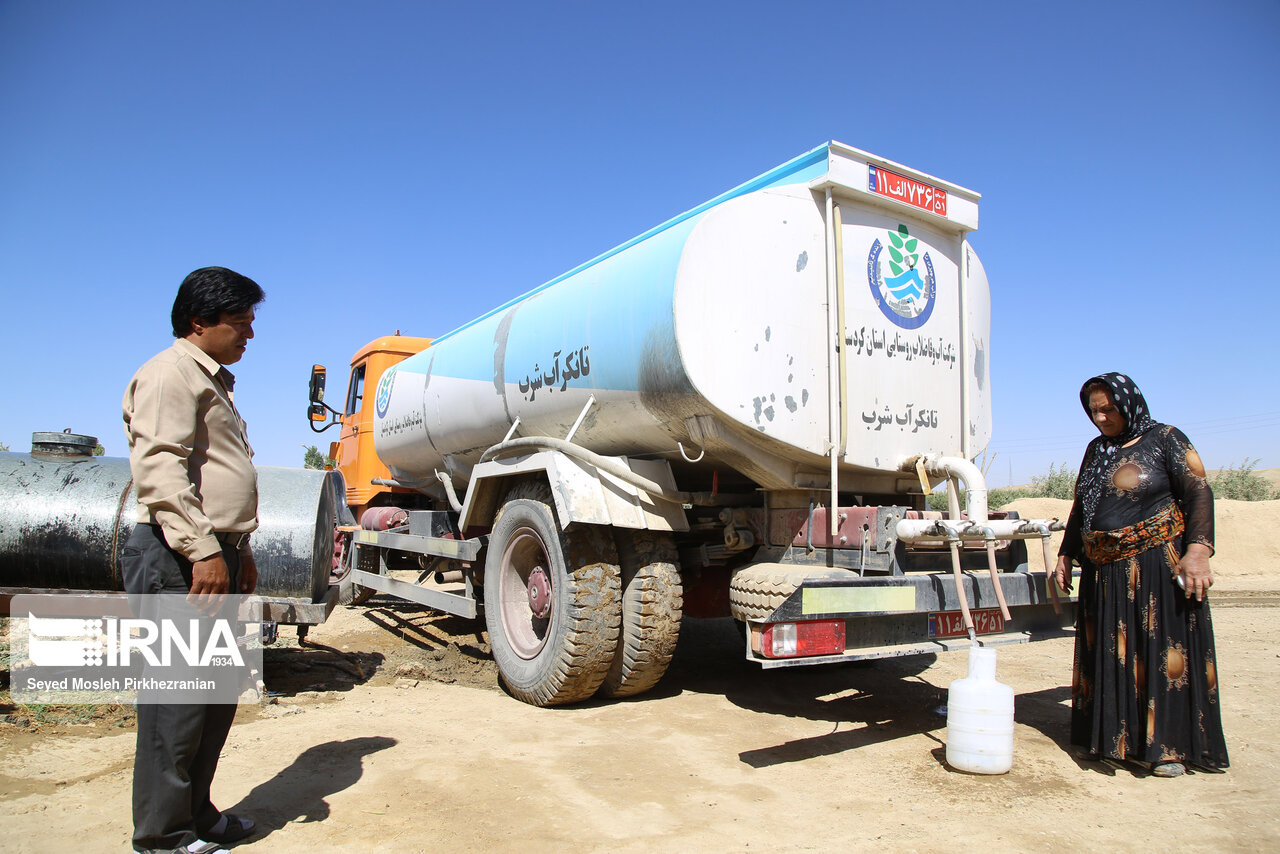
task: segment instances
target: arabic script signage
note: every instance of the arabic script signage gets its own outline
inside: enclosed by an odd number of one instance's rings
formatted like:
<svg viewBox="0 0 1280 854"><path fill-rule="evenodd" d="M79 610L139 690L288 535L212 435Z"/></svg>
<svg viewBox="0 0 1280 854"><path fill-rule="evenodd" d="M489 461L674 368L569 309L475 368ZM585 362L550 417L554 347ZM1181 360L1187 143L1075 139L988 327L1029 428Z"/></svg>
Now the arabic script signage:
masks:
<svg viewBox="0 0 1280 854"><path fill-rule="evenodd" d="M518 382L518 388L527 401L532 402L541 388L549 394L557 390L565 391L570 381L590 374L589 345L575 350L556 350L551 358L548 369L544 372L539 362L535 364L533 370Z"/></svg>

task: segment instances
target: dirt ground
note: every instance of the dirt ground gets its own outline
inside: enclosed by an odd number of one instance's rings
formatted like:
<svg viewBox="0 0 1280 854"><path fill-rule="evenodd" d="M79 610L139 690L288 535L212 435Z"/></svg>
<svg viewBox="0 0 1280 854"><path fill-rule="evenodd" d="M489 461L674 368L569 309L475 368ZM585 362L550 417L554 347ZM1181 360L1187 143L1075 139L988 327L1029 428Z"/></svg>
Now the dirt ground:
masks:
<svg viewBox="0 0 1280 854"><path fill-rule="evenodd" d="M266 655L266 684L274 702L240 709L214 784L218 806L255 817L261 829L241 850L446 852L857 851L935 851L973 846L995 851L1280 850L1280 642L1271 622L1280 616L1280 562L1264 562L1224 563L1214 593L1220 680L1232 767L1227 774L1196 773L1165 781L1131 768L1073 760L1066 744L1071 638L999 649L998 677L1016 693L1014 765L1006 776L979 776L953 771L945 763L946 686L966 673L967 657L961 651L862 664L763 671L743 660L740 638L730 620L687 621L670 672L654 692L639 698L541 710L518 702L500 690L481 626L380 597L360 608L340 609L300 647L289 629ZM65 713L7 705L0 712L0 852L128 850L133 732L128 708L92 709L83 721Z"/></svg>

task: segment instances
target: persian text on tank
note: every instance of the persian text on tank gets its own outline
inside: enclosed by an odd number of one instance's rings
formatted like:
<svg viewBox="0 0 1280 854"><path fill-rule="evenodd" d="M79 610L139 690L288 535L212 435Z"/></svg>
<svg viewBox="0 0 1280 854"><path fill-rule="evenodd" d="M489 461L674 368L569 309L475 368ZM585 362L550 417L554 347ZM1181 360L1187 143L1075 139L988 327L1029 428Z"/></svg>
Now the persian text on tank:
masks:
<svg viewBox="0 0 1280 854"><path fill-rule="evenodd" d="M914 404L907 404L905 410L895 415L891 413L890 407L886 405L881 413L877 413L874 409L863 412L861 416L868 429L880 430L896 423L901 430L905 430L907 426L912 426L911 432L915 433L922 429L936 429L939 423L937 409L921 409L916 412L913 420L913 412Z"/></svg>
<svg viewBox="0 0 1280 854"><path fill-rule="evenodd" d="M570 381L582 377L588 376L590 372L590 361L587 353L589 345L578 349L568 351L558 350L554 352L551 362L552 367L544 373L539 362L535 364L533 370L518 382L519 391L530 401L534 401L538 389L546 389L549 394L557 390L565 391Z"/></svg>
<svg viewBox="0 0 1280 854"><path fill-rule="evenodd" d="M898 356L907 361L923 360L935 365L940 361L954 369L957 359L956 345L941 336L934 338L918 334L914 341L896 331L891 341L886 330L869 329L865 326L847 336L847 343L853 347L853 355L872 355L882 354L890 358Z"/></svg>

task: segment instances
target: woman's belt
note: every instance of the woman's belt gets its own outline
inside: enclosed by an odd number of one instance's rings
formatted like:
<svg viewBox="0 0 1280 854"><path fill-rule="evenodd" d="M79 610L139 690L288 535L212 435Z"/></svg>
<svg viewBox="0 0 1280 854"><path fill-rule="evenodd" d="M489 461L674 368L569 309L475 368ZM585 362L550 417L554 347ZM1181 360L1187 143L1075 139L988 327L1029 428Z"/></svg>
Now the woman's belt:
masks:
<svg viewBox="0 0 1280 854"><path fill-rule="evenodd" d="M1105 531L1090 531L1083 534L1084 555L1094 564L1104 564L1123 560L1164 544L1183 533L1185 527L1183 515L1176 502L1172 502L1166 507L1139 523L1121 529Z"/></svg>

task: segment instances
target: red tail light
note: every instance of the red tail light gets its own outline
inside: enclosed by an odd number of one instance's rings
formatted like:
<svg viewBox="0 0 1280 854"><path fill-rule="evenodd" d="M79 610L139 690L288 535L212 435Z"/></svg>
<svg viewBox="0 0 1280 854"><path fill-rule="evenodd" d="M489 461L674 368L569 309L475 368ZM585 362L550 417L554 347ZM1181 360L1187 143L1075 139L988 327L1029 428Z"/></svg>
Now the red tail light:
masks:
<svg viewBox="0 0 1280 854"><path fill-rule="evenodd" d="M760 636L759 652L767 658L787 658L842 653L845 648L845 622L841 620L828 620L766 624Z"/></svg>

